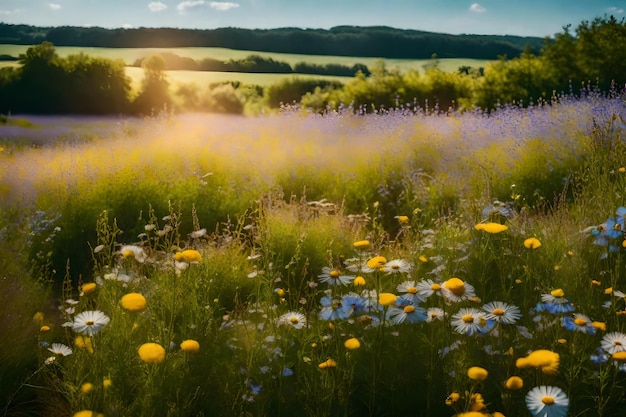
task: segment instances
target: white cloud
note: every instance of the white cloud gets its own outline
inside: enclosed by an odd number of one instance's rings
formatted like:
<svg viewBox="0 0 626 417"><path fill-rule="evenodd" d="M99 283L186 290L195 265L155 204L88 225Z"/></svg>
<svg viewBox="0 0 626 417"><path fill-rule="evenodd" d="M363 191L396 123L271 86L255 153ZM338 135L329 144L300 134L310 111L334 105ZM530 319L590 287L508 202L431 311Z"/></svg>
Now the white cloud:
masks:
<svg viewBox="0 0 626 417"><path fill-rule="evenodd" d="M126 23L122 25L122 28L127 29L133 29L134 27L134 25Z"/></svg>
<svg viewBox="0 0 626 417"><path fill-rule="evenodd" d="M622 14L624 13L624 9L615 7L609 7L607 10L608 13L615 14Z"/></svg>
<svg viewBox="0 0 626 417"><path fill-rule="evenodd" d="M168 6L165 4L159 1L155 2L150 2L147 7L152 12L159 12L164 10L167 9Z"/></svg>
<svg viewBox="0 0 626 417"><path fill-rule="evenodd" d="M61 10L61 5L56 3L49 3L48 5L50 9L57 11L56 10Z"/></svg>
<svg viewBox="0 0 626 417"><path fill-rule="evenodd" d="M240 5L238 3L230 2L216 2L214 1L209 3L209 6L214 9L221 11L226 11L233 8L238 8Z"/></svg>
<svg viewBox="0 0 626 417"><path fill-rule="evenodd" d="M482 6L478 3L474 3L470 6L469 10L472 12L477 13L483 13L487 11L487 9Z"/></svg>
<svg viewBox="0 0 626 417"><path fill-rule="evenodd" d="M180 3L177 5L177 9L180 13L184 13L189 9L190 9L201 6L205 4L205 0L187 0L189 1L184 1Z"/></svg>

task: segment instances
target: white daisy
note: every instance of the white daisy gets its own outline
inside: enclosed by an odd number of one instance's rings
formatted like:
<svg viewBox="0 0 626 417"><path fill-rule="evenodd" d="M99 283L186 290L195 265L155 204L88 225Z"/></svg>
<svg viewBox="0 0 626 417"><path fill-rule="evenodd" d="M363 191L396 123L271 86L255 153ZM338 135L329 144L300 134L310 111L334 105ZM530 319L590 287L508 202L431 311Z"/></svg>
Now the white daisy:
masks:
<svg viewBox="0 0 626 417"><path fill-rule="evenodd" d="M563 390L557 387L551 386L539 386L530 390L527 394L525 399L528 410L535 417L565 417L567 414L569 406L569 400Z"/></svg>
<svg viewBox="0 0 626 417"><path fill-rule="evenodd" d="M307 321L305 316L299 312L291 311L282 315L278 318L277 325L287 325L293 327L291 328L300 329L306 326Z"/></svg>
<svg viewBox="0 0 626 417"><path fill-rule="evenodd" d="M506 324L513 324L521 318L521 313L519 307L514 306L503 302L498 301L494 301L486 304L482 307L487 313L486 318L489 320L494 320L501 323Z"/></svg>
<svg viewBox="0 0 626 417"><path fill-rule="evenodd" d="M408 261L401 259L395 259L387 262L382 269L382 271L388 274L404 273L408 273L412 270L412 265Z"/></svg>
<svg viewBox="0 0 626 417"><path fill-rule="evenodd" d="M442 308L434 307L430 307L432 308L428 308L426 312L427 316L427 322L432 322L437 320L442 321L443 321L445 314L445 313Z"/></svg>
<svg viewBox="0 0 626 417"><path fill-rule="evenodd" d="M414 305L417 305L422 302L426 299L421 293L420 295L416 285L415 281L404 281L403 283L399 284L396 288L401 298L408 300Z"/></svg>
<svg viewBox="0 0 626 417"><path fill-rule="evenodd" d="M147 259L147 255L142 247L135 245L123 245L120 250L120 254L125 258L133 258L140 263L144 263Z"/></svg>
<svg viewBox="0 0 626 417"><path fill-rule="evenodd" d="M72 349L64 344L58 343L53 343L50 348L48 348L49 351L57 355L65 356L69 356L73 353Z"/></svg>
<svg viewBox="0 0 626 417"><path fill-rule="evenodd" d="M437 283L430 279L426 279L428 280L423 280L417 283L416 287L418 291L418 294L422 296L423 298L427 298L434 294L441 296L442 288L441 284Z"/></svg>
<svg viewBox="0 0 626 417"><path fill-rule="evenodd" d="M455 331L461 334L465 334L471 336L478 333L485 333L491 328L490 324L486 318L486 314L483 312L475 308L461 308L457 313L452 316L451 323Z"/></svg>
<svg viewBox="0 0 626 417"><path fill-rule="evenodd" d="M475 296L475 291L473 286L466 282L458 278L450 278L441 284L441 290L444 297L448 300L454 302L458 302L471 299Z"/></svg>
<svg viewBox="0 0 626 417"><path fill-rule="evenodd" d="M610 332L603 337L601 341L601 346L603 350L612 355L616 352L626 351L626 334L618 332Z"/></svg>
<svg viewBox="0 0 626 417"><path fill-rule="evenodd" d="M335 268L323 267L322 270L322 274L318 275L319 281L323 283L327 283L329 285L348 285L353 281L355 277L351 276L341 275L339 270Z"/></svg>
<svg viewBox="0 0 626 417"><path fill-rule="evenodd" d="M90 336L94 335L104 328L109 322L110 318L100 311L97 310L93 311L85 311L79 314L74 318L74 322L72 324L72 329L76 332Z"/></svg>

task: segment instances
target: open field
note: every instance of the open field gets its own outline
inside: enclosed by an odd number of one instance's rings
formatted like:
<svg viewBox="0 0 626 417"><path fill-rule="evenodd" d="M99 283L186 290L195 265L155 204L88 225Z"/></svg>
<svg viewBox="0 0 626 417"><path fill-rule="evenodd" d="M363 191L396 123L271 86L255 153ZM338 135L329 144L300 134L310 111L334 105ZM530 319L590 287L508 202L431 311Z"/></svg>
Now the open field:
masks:
<svg viewBox="0 0 626 417"><path fill-rule="evenodd" d="M160 52L170 52L182 56L200 60L204 58L211 58L223 61L231 59L242 59L252 54L273 58L274 60L286 62L293 66L299 62L304 62L322 65L331 63L351 66L357 63L361 63L371 67L381 58L332 56L287 54L264 52L235 50L224 48L199 48L195 47L187 48L95 48L54 46L61 57L82 52L89 55L114 59L122 59L130 66L136 59ZM459 58L439 59L439 67L445 71L454 72L461 66L483 67L490 61ZM413 70L423 71L425 66L432 65L433 60L415 60L385 59L386 66L391 69L396 68L402 71ZM0 55L5 54L16 56L25 52L29 46L0 44Z"/></svg>
<svg viewBox="0 0 626 417"><path fill-rule="evenodd" d="M434 115L397 110L359 116L346 112L308 115L293 111L261 117L185 114L141 118L43 117L12 115L10 126L0 126L0 337L0 401L7 416L105 416L170 417L211 416L340 417L344 416L622 417L626 401L626 165L626 96L608 97L593 93L581 98L561 97L559 103L533 108L504 107L488 115L480 111Z"/></svg>

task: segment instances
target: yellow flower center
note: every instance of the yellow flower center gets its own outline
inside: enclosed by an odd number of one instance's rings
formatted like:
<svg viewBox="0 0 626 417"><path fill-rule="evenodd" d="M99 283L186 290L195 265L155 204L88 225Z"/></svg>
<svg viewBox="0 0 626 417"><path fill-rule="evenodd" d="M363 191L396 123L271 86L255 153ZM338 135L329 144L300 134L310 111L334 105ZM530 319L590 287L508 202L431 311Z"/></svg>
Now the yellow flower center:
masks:
<svg viewBox="0 0 626 417"><path fill-rule="evenodd" d="M132 250L128 249L122 253L124 258L134 257L134 252Z"/></svg>
<svg viewBox="0 0 626 417"><path fill-rule="evenodd" d="M408 287L406 291L411 294L416 294L418 292L417 288L413 287Z"/></svg>
<svg viewBox="0 0 626 417"><path fill-rule="evenodd" d="M552 290L550 294L554 297L556 298L560 298L564 297L564 291L561 289L554 289L556 290Z"/></svg>
<svg viewBox="0 0 626 417"><path fill-rule="evenodd" d="M500 308L497 308L493 310L492 313L497 316L502 316L506 313L505 312L504 310Z"/></svg>
<svg viewBox="0 0 626 417"><path fill-rule="evenodd" d="M408 313L413 313L415 311L415 307L408 305L409 306L405 306L403 310L404 312L405 313L410 314Z"/></svg>
<svg viewBox="0 0 626 417"><path fill-rule="evenodd" d="M587 321L585 319L581 318L577 318L574 320L574 324L578 326L582 326L586 325Z"/></svg>
<svg viewBox="0 0 626 417"><path fill-rule="evenodd" d="M474 322L474 318L471 314L467 314L462 317L462 321L466 323L472 323Z"/></svg>
<svg viewBox="0 0 626 417"><path fill-rule="evenodd" d="M391 267L392 269L396 270L400 269L400 265L398 264L392 264Z"/></svg>
<svg viewBox="0 0 626 417"><path fill-rule="evenodd" d="M550 396L544 396L543 398L542 396L541 402L547 405L553 405L555 402L554 397Z"/></svg>
<svg viewBox="0 0 626 417"><path fill-rule="evenodd" d="M290 320L291 323L294 324L298 324L299 322L298 318L296 317L291 317Z"/></svg>
<svg viewBox="0 0 626 417"><path fill-rule="evenodd" d="M339 271L335 270L332 270L329 275L330 275L331 278L338 278L340 276Z"/></svg>
<svg viewBox="0 0 626 417"><path fill-rule="evenodd" d="M431 285L431 290L435 291L439 291L441 288L441 286L440 285L435 283Z"/></svg>
<svg viewBox="0 0 626 417"><path fill-rule="evenodd" d="M89 326L94 325L94 321L93 320L89 320L84 323Z"/></svg>
<svg viewBox="0 0 626 417"><path fill-rule="evenodd" d="M619 341L615 341L614 344L614 346L622 346L622 343Z"/></svg>

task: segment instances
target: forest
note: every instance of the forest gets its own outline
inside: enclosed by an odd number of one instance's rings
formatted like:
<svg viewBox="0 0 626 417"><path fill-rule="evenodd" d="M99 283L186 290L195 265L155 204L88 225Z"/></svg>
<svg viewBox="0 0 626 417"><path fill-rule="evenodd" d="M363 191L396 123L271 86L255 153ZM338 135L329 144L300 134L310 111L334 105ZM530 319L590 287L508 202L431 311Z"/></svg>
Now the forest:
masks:
<svg viewBox="0 0 626 417"><path fill-rule="evenodd" d="M546 40L537 54L528 45L520 56L509 58L503 57L484 68L460 67L457 72L443 72L437 66L437 62L422 75L417 71L402 72L385 67L384 60L367 72L354 67L355 76L346 83L297 79L286 79L267 87L229 83L205 86L189 85L171 86L165 74L166 60L160 55L149 56L140 63L144 70L144 81L138 90L132 88L124 69L124 62L78 54L62 58L57 55L53 43L46 41L30 48L20 58L21 67L0 69L0 113L73 114L151 114L162 111L206 111L241 114L261 112L295 104L317 112L349 106L363 113L396 107L437 111L462 110L479 108L489 111L506 104L527 105L550 103L560 96L575 95L593 88L604 92L623 89L626 82L626 23L611 17L582 22L574 29L566 27L551 40Z"/></svg>
<svg viewBox="0 0 626 417"><path fill-rule="evenodd" d="M31 45L47 41L59 46L120 47L144 48L151 47L167 48L176 47L220 47L243 50L320 55L416 59L426 59L435 54L442 58L495 59L499 56L518 57L528 45L533 53L539 52L544 40L538 37L501 36L493 35L457 35L398 29L383 26L371 27L339 26L328 30L291 28L265 29L222 28L206 30L165 28L107 29L96 27L40 27L0 23L0 43L22 44Z"/></svg>

